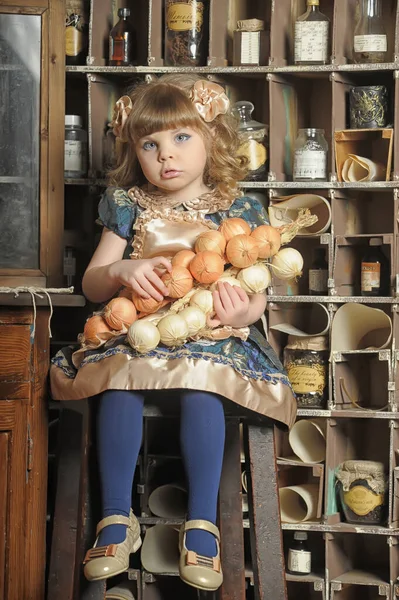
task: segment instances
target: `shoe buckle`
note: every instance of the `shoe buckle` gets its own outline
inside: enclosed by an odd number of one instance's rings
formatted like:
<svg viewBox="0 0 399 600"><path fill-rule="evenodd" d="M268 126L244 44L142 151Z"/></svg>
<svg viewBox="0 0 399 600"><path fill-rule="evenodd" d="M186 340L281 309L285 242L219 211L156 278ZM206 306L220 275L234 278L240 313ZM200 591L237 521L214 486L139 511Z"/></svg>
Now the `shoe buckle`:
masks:
<svg viewBox="0 0 399 600"><path fill-rule="evenodd" d="M209 557L200 555L193 551L187 551L186 560L186 565L191 566L201 566L212 569L214 571L220 573L220 559L217 557Z"/></svg>
<svg viewBox="0 0 399 600"><path fill-rule="evenodd" d="M86 554L84 559L83 564L85 564L91 560L98 558L109 557L114 557L116 554L118 544L110 544L110 545L99 547L95 547L88 550Z"/></svg>

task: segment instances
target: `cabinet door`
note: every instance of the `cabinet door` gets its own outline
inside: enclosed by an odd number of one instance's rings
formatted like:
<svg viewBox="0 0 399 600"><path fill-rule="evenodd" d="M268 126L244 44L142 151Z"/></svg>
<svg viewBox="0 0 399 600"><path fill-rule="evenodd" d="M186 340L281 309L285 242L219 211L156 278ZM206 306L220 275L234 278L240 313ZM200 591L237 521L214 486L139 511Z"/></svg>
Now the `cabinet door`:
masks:
<svg viewBox="0 0 399 600"><path fill-rule="evenodd" d="M33 7L24 6L24 0L9 7L7 0L0 6L0 120L1 126L0 151L0 284L45 284L61 282L63 214L63 134L64 60L60 19L63 14L63 2L56 0L38 0ZM55 42L60 46L54 49Z"/></svg>
<svg viewBox="0 0 399 600"><path fill-rule="evenodd" d="M26 508L25 494L27 467L27 438L26 405L20 401L12 401L8 402L0 401L0 598L10 600L21 600L28 597L25 592L25 540L27 523L25 518Z"/></svg>

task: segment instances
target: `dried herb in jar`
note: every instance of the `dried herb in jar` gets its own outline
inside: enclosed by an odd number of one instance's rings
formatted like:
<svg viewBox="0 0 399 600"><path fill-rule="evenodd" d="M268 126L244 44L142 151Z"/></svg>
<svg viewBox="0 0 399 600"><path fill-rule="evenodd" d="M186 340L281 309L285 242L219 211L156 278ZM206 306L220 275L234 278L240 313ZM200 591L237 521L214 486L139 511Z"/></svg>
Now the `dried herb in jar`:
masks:
<svg viewBox="0 0 399 600"><path fill-rule="evenodd" d="M298 407L307 408L325 408L327 399L328 361L328 342L326 336L305 337L293 336L289 336L287 345L284 350L284 365L287 371L288 377L296 396Z"/></svg>
<svg viewBox="0 0 399 600"><path fill-rule="evenodd" d="M197 66L206 65L208 50L209 0L187 0L183 1L173 0L165 0L165 56L164 61L167 66Z"/></svg>

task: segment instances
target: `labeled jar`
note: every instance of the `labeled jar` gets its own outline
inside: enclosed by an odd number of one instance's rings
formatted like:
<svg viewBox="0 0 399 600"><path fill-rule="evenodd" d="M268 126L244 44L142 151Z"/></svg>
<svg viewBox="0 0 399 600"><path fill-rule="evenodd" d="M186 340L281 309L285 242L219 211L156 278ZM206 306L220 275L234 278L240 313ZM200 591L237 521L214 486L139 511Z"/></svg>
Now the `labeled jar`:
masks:
<svg viewBox="0 0 399 600"><path fill-rule="evenodd" d="M371 238L369 242L369 246L362 258L361 263L361 296L380 296L389 295L389 262L381 248L383 243L382 238Z"/></svg>
<svg viewBox="0 0 399 600"><path fill-rule="evenodd" d="M88 8L86 0L66 0L65 8L66 12L65 31L65 43L66 65L81 65L85 64L88 41Z"/></svg>
<svg viewBox="0 0 399 600"><path fill-rule="evenodd" d="M365 129L382 128L386 127L388 120L388 91L387 86L379 85L373 86L358 86L350 88L349 100L350 98L350 129Z"/></svg>
<svg viewBox="0 0 399 600"><path fill-rule="evenodd" d="M326 408L328 385L328 340L326 336L302 337L291 335L288 338L288 342L284 350L284 365L290 382L296 396L298 408Z"/></svg>
<svg viewBox="0 0 399 600"><path fill-rule="evenodd" d="M296 181L304 181L327 180L327 165L328 145L324 135L324 129L309 128L300 129L295 144L293 178Z"/></svg>
<svg viewBox="0 0 399 600"><path fill-rule="evenodd" d="M165 0L165 42L164 63L168 66L201 66L206 65L207 61L209 40L209 0Z"/></svg>
<svg viewBox="0 0 399 600"><path fill-rule="evenodd" d="M77 115L65 115L65 133L64 156L64 176L67 178L75 178L84 177L87 172L87 132L82 127L82 118Z"/></svg>
<svg viewBox="0 0 399 600"><path fill-rule="evenodd" d="M339 465L336 471L336 476L339 499L343 514L346 522L355 524L360 523L374 525L378 525L383 523L386 517L387 478L384 471L384 465L380 462L357 460L348 460Z"/></svg>
<svg viewBox="0 0 399 600"><path fill-rule="evenodd" d="M258 66L267 64L269 52L269 37L264 29L264 22L257 19L250 19L246 20L241 20L237 22L237 28L233 33L233 66Z"/></svg>
<svg viewBox="0 0 399 600"><path fill-rule="evenodd" d="M311 573L311 552L307 546L308 536L307 532L298 531L294 533L293 540L290 545L288 552L287 563L287 571L292 574L297 575L307 575Z"/></svg>
<svg viewBox="0 0 399 600"><path fill-rule="evenodd" d="M267 143L268 133L268 126L253 119L252 114L254 107L253 103L246 101L240 101L233 104L232 113L239 117L238 133L240 144L238 151L238 155L242 155L247 158L249 171L246 180L266 180L268 157L268 147Z"/></svg>

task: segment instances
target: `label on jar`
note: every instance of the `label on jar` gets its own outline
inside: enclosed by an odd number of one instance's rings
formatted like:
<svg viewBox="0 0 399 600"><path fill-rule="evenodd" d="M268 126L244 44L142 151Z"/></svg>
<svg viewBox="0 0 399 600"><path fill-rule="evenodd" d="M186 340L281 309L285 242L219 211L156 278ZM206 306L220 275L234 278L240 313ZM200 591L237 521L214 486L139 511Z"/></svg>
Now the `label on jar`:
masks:
<svg viewBox="0 0 399 600"><path fill-rule="evenodd" d="M295 151L294 172L294 179L326 179L327 165L327 157L325 152L321 150L312 150L300 149Z"/></svg>
<svg viewBox="0 0 399 600"><path fill-rule="evenodd" d="M84 37L82 32L78 30L75 26L70 26L65 28L65 40L66 48L65 50L66 56L74 57L78 56L83 49L84 41Z"/></svg>
<svg viewBox="0 0 399 600"><path fill-rule="evenodd" d="M387 36L383 34L374 34L370 35L354 35L354 51L358 53L365 52L387 52Z"/></svg>
<svg viewBox="0 0 399 600"><path fill-rule="evenodd" d="M184 31L195 30L200 31L203 24L204 6L203 2L191 1L193 2L170 3L167 8L166 19L167 29L174 31Z"/></svg>
<svg viewBox="0 0 399 600"><path fill-rule="evenodd" d="M297 21L295 25L295 62L327 62L328 58L328 28L329 24L327 21L319 22L305 22Z"/></svg>
<svg viewBox="0 0 399 600"><path fill-rule="evenodd" d="M376 262L371 263L363 262L361 264L361 292L370 292L376 288L380 288L381 277L380 270L380 263Z"/></svg>
<svg viewBox="0 0 399 600"><path fill-rule="evenodd" d="M300 365L291 361L290 363L286 364L286 368L289 380L295 393L300 394L315 393L322 394L326 385L327 365L320 364L306 365L307 364Z"/></svg>
<svg viewBox="0 0 399 600"><path fill-rule="evenodd" d="M86 143L81 141L65 140L64 152L65 158L65 163L64 170L66 171L85 172L86 168Z"/></svg>
<svg viewBox="0 0 399 600"><path fill-rule="evenodd" d="M365 516L377 507L383 505L384 498L384 494L377 494L363 486L354 486L348 491L343 493L344 501L347 506L356 514L360 516Z"/></svg>
<svg viewBox="0 0 399 600"><path fill-rule="evenodd" d="M302 573L306 574L311 572L311 552L307 551L291 549L290 547L288 555L288 570L293 572Z"/></svg>
<svg viewBox="0 0 399 600"><path fill-rule="evenodd" d="M309 269L309 291L313 292L322 293L328 293L328 271L325 269Z"/></svg>
<svg viewBox="0 0 399 600"><path fill-rule="evenodd" d="M260 59L260 32L241 32L241 39L240 60L241 64L250 64L259 65Z"/></svg>
<svg viewBox="0 0 399 600"><path fill-rule="evenodd" d="M246 157L249 162L248 166L250 171L255 171L261 167L266 163L267 158L267 154L265 146L252 138L241 145L238 150L238 154Z"/></svg>

